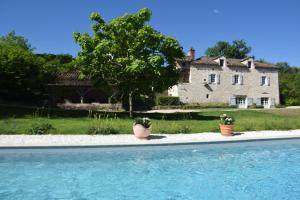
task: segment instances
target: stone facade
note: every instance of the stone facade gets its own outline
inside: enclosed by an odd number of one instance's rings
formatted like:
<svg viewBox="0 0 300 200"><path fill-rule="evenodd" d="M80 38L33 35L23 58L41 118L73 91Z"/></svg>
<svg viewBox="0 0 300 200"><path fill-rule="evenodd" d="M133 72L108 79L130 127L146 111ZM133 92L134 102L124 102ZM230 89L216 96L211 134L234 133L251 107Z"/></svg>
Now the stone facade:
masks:
<svg viewBox="0 0 300 200"><path fill-rule="evenodd" d="M271 64L262 63L254 61L253 58L237 59L233 59L222 57L217 57L213 58L209 57L205 57L195 60L190 56L185 59L178 60L177 65L181 72L181 78L178 84L169 89L168 94L171 96L178 96L183 103L227 103L230 105L242 108L246 108L253 105L269 108L279 104L279 93L278 72L278 68Z"/></svg>

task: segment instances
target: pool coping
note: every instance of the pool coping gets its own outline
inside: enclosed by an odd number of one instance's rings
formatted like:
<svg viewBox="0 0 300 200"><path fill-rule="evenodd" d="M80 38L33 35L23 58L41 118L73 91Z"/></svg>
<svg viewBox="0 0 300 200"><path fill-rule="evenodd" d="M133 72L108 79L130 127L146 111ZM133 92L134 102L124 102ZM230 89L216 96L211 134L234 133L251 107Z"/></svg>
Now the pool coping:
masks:
<svg viewBox="0 0 300 200"><path fill-rule="evenodd" d="M186 134L153 134L153 137L161 137L161 139L140 140L135 138L133 135L98 135L94 136L86 135L39 135L35 136L31 135L0 135L0 149L30 149L55 148L90 148L113 147L129 147L152 146L186 145L230 143L247 142L274 140L287 140L300 139L300 130L278 131L266 131L244 132L232 137L226 137L222 136L218 133L208 133Z"/></svg>

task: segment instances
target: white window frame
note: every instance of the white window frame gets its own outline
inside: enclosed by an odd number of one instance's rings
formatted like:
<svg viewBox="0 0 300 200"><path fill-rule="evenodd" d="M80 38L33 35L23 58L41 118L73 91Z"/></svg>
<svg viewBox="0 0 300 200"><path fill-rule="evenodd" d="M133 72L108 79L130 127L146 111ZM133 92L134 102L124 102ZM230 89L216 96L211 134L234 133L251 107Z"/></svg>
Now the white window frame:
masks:
<svg viewBox="0 0 300 200"><path fill-rule="evenodd" d="M236 97L236 105L239 105L237 106L242 105L246 105L246 97Z"/></svg>

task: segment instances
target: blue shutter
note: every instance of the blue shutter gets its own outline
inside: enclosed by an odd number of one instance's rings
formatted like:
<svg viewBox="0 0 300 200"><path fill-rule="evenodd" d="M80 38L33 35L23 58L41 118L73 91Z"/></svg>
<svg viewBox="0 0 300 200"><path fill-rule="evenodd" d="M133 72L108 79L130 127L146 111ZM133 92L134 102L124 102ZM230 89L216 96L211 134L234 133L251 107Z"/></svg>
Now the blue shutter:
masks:
<svg viewBox="0 0 300 200"><path fill-rule="evenodd" d="M270 106L273 107L275 106L275 98L271 98L270 101Z"/></svg>
<svg viewBox="0 0 300 200"><path fill-rule="evenodd" d="M256 103L257 106L261 106L261 98L257 98Z"/></svg>
<svg viewBox="0 0 300 200"><path fill-rule="evenodd" d="M232 96L234 97L230 97L229 105L232 106L236 106L236 97Z"/></svg>
<svg viewBox="0 0 300 200"><path fill-rule="evenodd" d="M207 80L208 84L212 83L211 82L211 75L209 73Z"/></svg>
<svg viewBox="0 0 300 200"><path fill-rule="evenodd" d="M248 106L252 106L253 104L253 98L247 98L247 100Z"/></svg>
<svg viewBox="0 0 300 200"><path fill-rule="evenodd" d="M240 75L239 78L240 85L243 85L243 75Z"/></svg>

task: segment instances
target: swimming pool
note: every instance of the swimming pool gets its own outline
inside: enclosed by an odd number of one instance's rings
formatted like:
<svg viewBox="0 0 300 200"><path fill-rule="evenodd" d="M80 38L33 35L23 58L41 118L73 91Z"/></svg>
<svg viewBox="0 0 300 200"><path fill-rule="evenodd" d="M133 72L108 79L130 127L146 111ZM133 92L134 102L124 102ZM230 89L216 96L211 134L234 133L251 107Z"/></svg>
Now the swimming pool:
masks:
<svg viewBox="0 0 300 200"><path fill-rule="evenodd" d="M273 200L278 199L300 199L300 140L284 140L280 141L248 142L219 144L194 145L152 146L144 147L90 148L58 149L0 149L0 199L4 200L63 199L85 200L108 199L153 199L157 200L164 199L209 199L213 200L228 199L250 200L257 199Z"/></svg>

